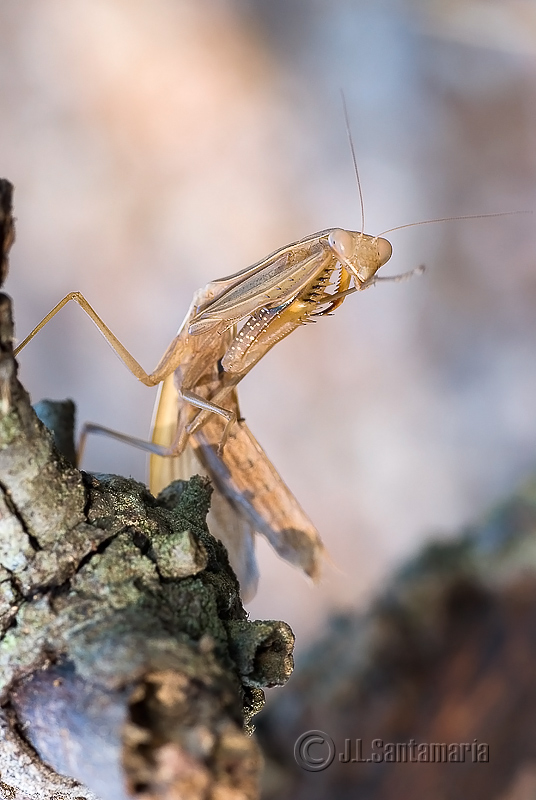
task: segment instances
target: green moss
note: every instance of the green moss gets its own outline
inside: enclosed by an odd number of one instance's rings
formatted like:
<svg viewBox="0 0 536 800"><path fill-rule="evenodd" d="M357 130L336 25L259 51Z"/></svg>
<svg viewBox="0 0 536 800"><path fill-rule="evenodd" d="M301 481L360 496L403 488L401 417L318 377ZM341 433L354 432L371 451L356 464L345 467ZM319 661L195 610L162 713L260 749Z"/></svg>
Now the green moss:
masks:
<svg viewBox="0 0 536 800"><path fill-rule="evenodd" d="M3 415L0 413L0 449L6 449L12 445L21 435L21 431L20 420L17 414L13 411Z"/></svg>

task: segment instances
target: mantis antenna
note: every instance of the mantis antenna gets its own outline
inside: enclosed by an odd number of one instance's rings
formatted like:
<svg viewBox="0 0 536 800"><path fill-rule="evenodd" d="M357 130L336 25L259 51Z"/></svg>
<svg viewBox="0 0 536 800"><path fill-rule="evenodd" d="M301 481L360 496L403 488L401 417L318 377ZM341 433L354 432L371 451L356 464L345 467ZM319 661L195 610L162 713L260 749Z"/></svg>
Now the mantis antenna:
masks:
<svg viewBox="0 0 536 800"><path fill-rule="evenodd" d="M350 126L349 117L345 96L343 91L341 89L341 95L345 120L345 124L351 152L354 170L359 194L361 214L361 232L363 235L365 228L365 221L364 202L360 178L357 163L352 135Z"/></svg>
<svg viewBox="0 0 536 800"><path fill-rule="evenodd" d="M483 219L488 218L509 216L521 214L529 214L534 213L530 210L522 210L518 211L513 211L484 214L459 216L427 220L406 224L389 229L377 235L382 238L385 234L403 229L420 225L444 222L451 221L462 220Z"/></svg>

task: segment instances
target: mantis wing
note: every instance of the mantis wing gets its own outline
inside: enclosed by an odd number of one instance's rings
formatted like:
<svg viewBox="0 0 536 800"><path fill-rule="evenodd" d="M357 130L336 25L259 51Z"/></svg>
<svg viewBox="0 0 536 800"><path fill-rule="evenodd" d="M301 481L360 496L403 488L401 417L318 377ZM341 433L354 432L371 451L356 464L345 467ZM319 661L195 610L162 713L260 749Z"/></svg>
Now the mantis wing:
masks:
<svg viewBox="0 0 536 800"><path fill-rule="evenodd" d="M293 298L333 261L333 269L338 261L332 251L324 245L318 237L309 237L305 241L281 249L253 267L236 284L233 277L212 283L216 290L215 296L199 308L190 320L188 329L190 334L197 335L222 322L236 322L264 307L280 306Z"/></svg>
<svg viewBox="0 0 536 800"><path fill-rule="evenodd" d="M155 494L175 478L185 479L196 473L207 474L214 484L213 504L209 516L209 526L212 533L221 538L228 549L232 565L238 575L243 595L251 598L255 591L258 573L253 548L253 535L255 531L264 535L280 556L301 569L314 580L318 578L324 548L317 531L273 466L243 420L234 425L222 454L218 456L218 446L221 440L224 424L216 415L210 415L205 425L191 436L189 444L183 454L177 458L164 458L151 455L151 491ZM153 441L168 447L174 437L181 402L171 376L163 384L155 417ZM227 405L238 411L237 397L234 391Z"/></svg>
<svg viewBox="0 0 536 800"><path fill-rule="evenodd" d="M204 426L192 436L195 451L217 488L224 494L238 514L247 519L255 531L265 536L278 555L293 565L301 569L314 580L319 578L321 558L324 554L324 547L318 532L278 473L245 423L239 420L231 430L222 455L218 457L217 446L222 437L223 423L213 415Z"/></svg>

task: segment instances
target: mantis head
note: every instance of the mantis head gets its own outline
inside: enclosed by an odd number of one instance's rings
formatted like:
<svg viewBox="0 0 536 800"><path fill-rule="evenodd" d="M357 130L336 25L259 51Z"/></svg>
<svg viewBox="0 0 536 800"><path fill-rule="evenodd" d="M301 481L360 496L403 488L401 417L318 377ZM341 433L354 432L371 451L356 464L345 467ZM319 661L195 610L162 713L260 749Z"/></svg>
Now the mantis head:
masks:
<svg viewBox="0 0 536 800"><path fill-rule="evenodd" d="M376 273L390 258L392 254L392 247L389 241L380 237L374 237L358 232L335 229L330 232L328 239L328 244L341 264L355 278L356 288L363 288L373 278Z"/></svg>

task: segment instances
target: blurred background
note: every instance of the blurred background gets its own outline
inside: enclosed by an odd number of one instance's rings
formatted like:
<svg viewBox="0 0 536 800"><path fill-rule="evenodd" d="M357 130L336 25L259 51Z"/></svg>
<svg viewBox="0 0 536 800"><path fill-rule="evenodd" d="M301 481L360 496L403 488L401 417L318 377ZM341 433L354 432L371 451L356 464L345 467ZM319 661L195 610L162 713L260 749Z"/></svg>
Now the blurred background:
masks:
<svg viewBox="0 0 536 800"><path fill-rule="evenodd" d="M18 226L7 289L14 298L19 340L70 290L80 290L139 362L151 371L177 330L196 287L244 268L289 242L328 227L360 228L359 204L339 91L345 93L363 188L368 234L430 218L536 209L536 8L531 0L75 0L4 0L0 10L0 173L15 183ZM335 315L302 329L276 347L241 384L241 406L250 427L323 536L332 560L318 589L312 587L259 540L260 589L250 608L252 617L285 619L296 631L298 652L318 633L331 609L362 607L384 585L391 570L429 537L449 537L524 480L536 464L536 269L534 216L522 215L412 227L389 235L394 251L385 275L427 264L426 275L402 284L387 284L348 299ZM142 438L148 435L155 392L140 385L122 365L79 308L68 306L20 356L21 376L33 399L73 397L80 421L90 420ZM145 454L96 436L89 443L83 468L145 477Z"/></svg>

